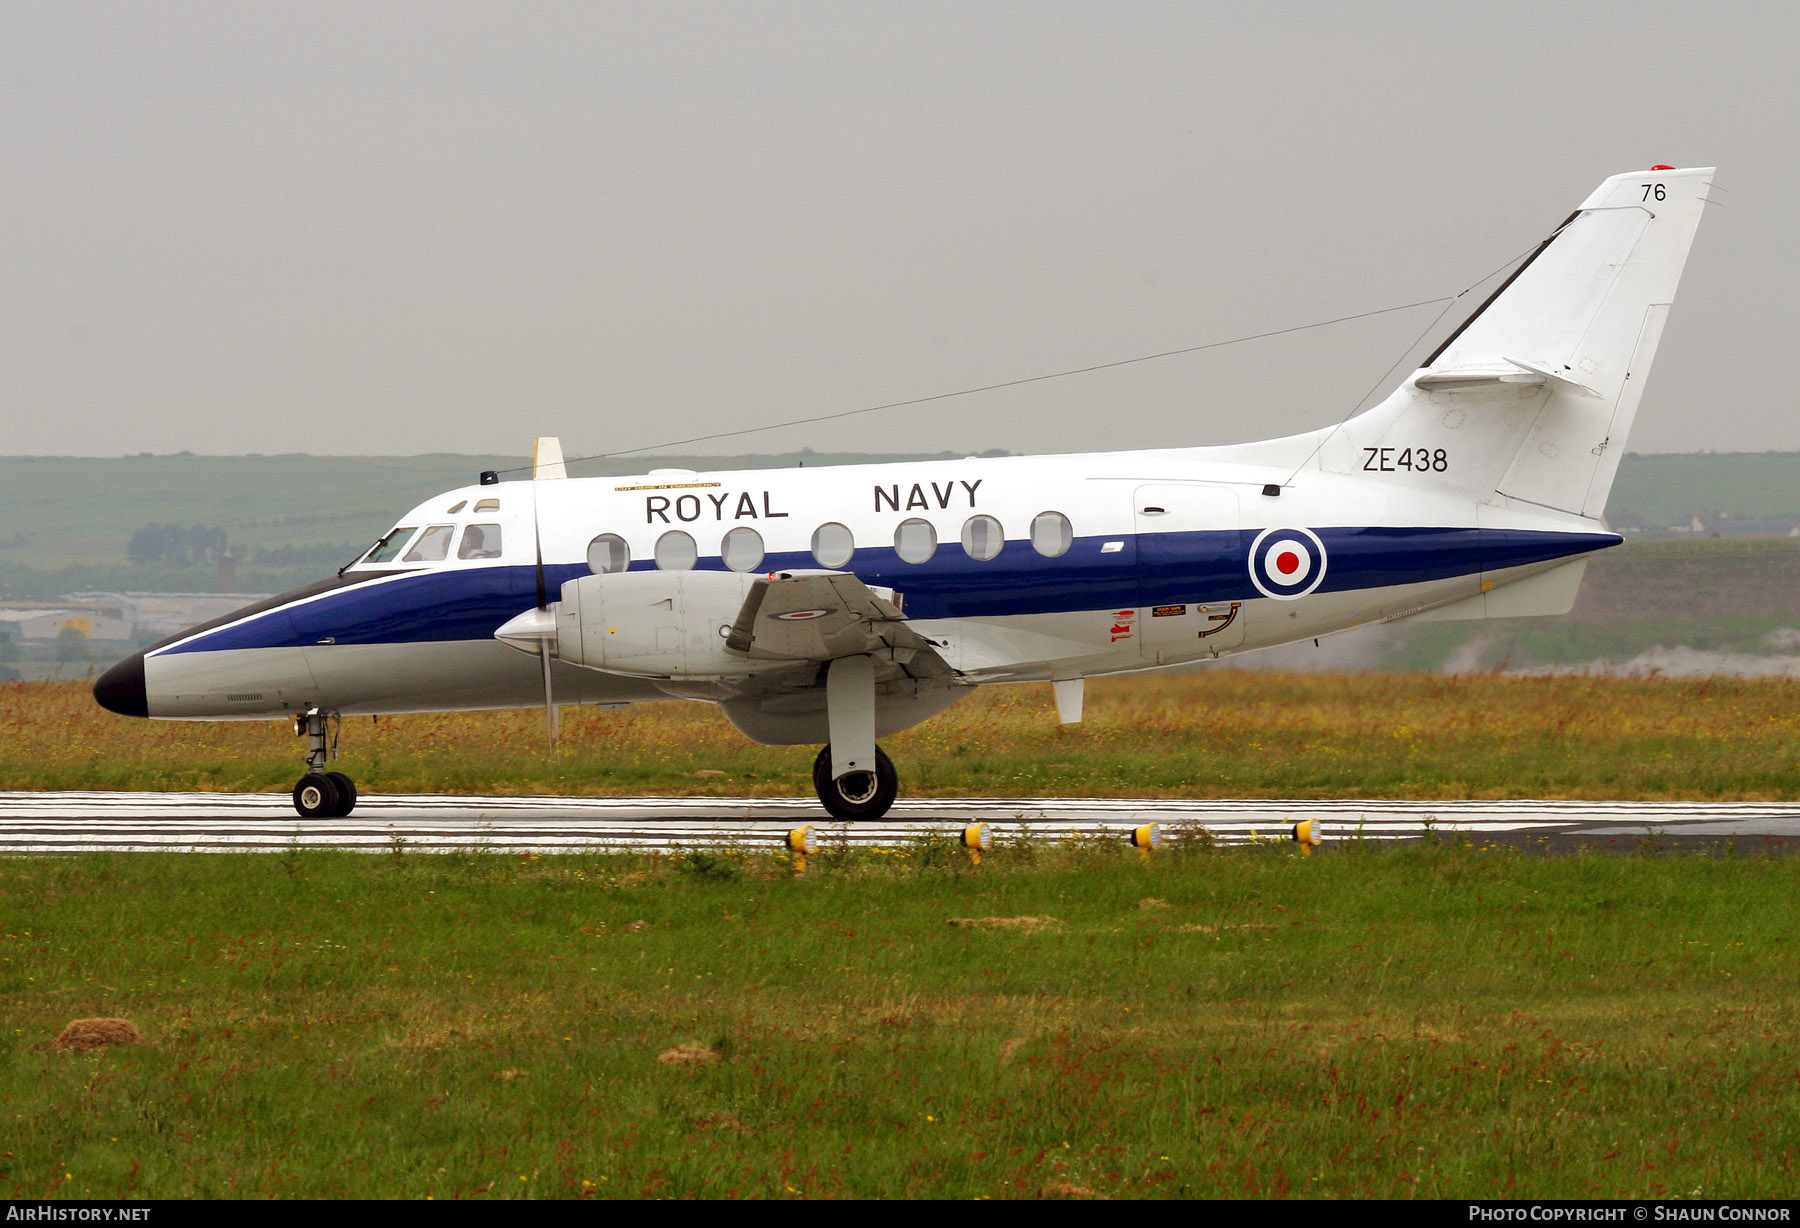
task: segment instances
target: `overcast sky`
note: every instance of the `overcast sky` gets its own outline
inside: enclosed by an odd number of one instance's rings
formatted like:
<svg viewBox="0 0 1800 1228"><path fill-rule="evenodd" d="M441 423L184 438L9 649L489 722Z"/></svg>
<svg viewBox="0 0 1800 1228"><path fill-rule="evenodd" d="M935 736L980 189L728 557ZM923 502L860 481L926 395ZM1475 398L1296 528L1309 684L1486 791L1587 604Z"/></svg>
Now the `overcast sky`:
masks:
<svg viewBox="0 0 1800 1228"><path fill-rule="evenodd" d="M1660 163L1721 168L1629 447L1639 451L1800 449L1800 415L1788 370L1800 324L1800 140L1795 12L1778 4L924 4L33 4L10 0L0 11L0 452L11 454L527 452L532 435L557 433L576 456L953 391L1455 294L1538 242L1606 175ZM1328 425L1369 394L1440 310L1432 306L1176 358L827 423L722 440L693 450L1073 450L1231 442Z"/></svg>

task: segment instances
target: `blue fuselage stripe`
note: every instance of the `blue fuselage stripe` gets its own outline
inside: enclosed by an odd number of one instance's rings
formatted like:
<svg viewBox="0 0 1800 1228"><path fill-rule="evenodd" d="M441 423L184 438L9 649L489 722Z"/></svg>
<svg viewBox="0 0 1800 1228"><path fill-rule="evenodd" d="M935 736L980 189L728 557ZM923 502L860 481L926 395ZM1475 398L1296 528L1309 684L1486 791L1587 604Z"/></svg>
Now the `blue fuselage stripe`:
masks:
<svg viewBox="0 0 1800 1228"><path fill-rule="evenodd" d="M868 584L901 592L909 618L993 617L1257 598L1246 561L1258 529L1236 529L1078 538L1060 558L1043 558L1025 541L1008 541L993 560L974 561L954 542L942 545L926 564L906 564L889 547L859 549L848 569ZM343 587L250 617L162 650L169 654L248 648L457 641L490 638L500 625L536 603L536 570L530 566L497 566L428 571ZM1481 529L1364 527L1315 529L1326 550L1326 573L1316 592L1335 593L1434 581L1571 557L1616 545L1621 539L1613 534ZM553 599L566 581L590 574L586 563L545 565L547 590ZM817 569L809 553L769 554L758 571ZM700 570L724 570L721 559L701 559Z"/></svg>

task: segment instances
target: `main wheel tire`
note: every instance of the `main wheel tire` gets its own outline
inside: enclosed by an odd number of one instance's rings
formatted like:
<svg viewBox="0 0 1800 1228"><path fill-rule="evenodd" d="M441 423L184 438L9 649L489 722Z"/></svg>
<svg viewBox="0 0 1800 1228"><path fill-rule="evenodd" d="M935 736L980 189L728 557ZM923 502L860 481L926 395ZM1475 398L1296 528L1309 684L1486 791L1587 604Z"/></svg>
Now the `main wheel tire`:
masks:
<svg viewBox="0 0 1800 1228"><path fill-rule="evenodd" d="M338 807L330 811L332 819L340 819L356 808L356 782L341 772L326 772L326 779L338 787Z"/></svg>
<svg viewBox="0 0 1800 1228"><path fill-rule="evenodd" d="M831 747L826 745L813 764L813 781L817 795L825 808L833 817L845 821L872 820L884 815L898 797L897 771L888 756L877 746L875 770L871 772L852 772L837 780L832 779Z"/></svg>
<svg viewBox="0 0 1800 1228"><path fill-rule="evenodd" d="M337 817L338 808L342 803L342 798L336 782L327 774L308 773L299 780L292 793L293 804L298 813L304 818L325 817Z"/></svg>
<svg viewBox="0 0 1800 1228"><path fill-rule="evenodd" d="M339 805L331 817L347 817L354 809L358 799L358 793L354 781L346 775L340 772L333 771L325 774L338 788L340 797Z"/></svg>

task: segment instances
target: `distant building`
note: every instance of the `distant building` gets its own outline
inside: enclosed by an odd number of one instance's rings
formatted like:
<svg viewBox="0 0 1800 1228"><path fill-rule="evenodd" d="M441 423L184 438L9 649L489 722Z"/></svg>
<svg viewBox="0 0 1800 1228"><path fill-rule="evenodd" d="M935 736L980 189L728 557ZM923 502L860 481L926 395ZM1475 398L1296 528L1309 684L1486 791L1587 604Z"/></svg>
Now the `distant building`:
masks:
<svg viewBox="0 0 1800 1228"><path fill-rule="evenodd" d="M226 615L267 598L270 594L254 593L156 593L132 591L127 593L79 594L77 598L97 604L109 602L121 607L135 626L135 635L159 639L175 634L193 625Z"/></svg>
<svg viewBox="0 0 1800 1228"><path fill-rule="evenodd" d="M56 641L68 631L72 631L83 639L107 641L131 641L135 635L135 625L127 620L102 614L90 608L65 607L61 608L0 608L0 639L29 643Z"/></svg>

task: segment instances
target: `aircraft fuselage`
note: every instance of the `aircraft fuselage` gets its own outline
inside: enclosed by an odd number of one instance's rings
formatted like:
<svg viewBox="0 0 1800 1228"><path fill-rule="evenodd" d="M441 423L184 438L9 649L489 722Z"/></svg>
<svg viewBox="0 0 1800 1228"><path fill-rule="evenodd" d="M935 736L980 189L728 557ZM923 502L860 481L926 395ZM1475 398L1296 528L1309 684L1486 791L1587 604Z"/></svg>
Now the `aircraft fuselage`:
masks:
<svg viewBox="0 0 1800 1228"><path fill-rule="evenodd" d="M1500 509L1456 493L1432 470L1371 479L1317 473L1284 488L1287 472L1217 458L1230 448L699 474L686 472L463 487L423 503L400 522L416 531L445 525L453 542L473 523L500 526L499 558L356 564L341 577L249 609L143 653L144 715L180 719L268 719L319 708L354 714L534 706L542 700L537 664L494 639L497 628L538 601L536 546L541 542L547 596L590 570L589 543L604 534L624 541L633 571L658 568L658 543L675 533L692 539L694 571L732 571L723 537L734 530L755 532L761 555L734 569L761 573L832 567L900 595L909 624L936 642L968 683L1087 676L1192 661L1307 639L1458 600L1619 542L1595 522L1538 509ZM614 704L670 697L658 682L555 665L558 702ZM842 526L852 555L814 553L822 526ZM1066 541L1031 531L1044 516L1067 518ZM679 695L707 698L706 679L680 679ZM470 511L483 498L499 508Z"/></svg>

